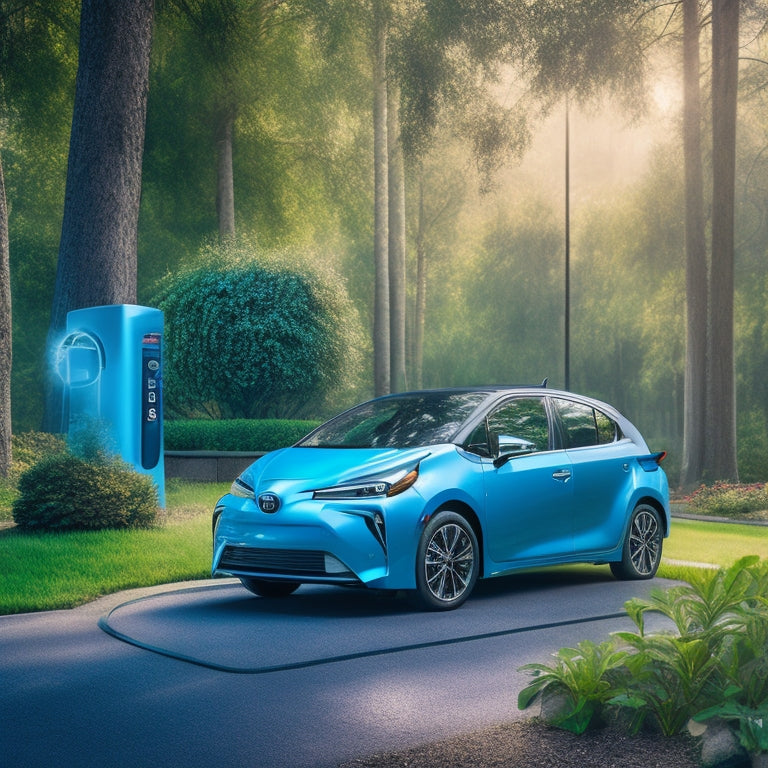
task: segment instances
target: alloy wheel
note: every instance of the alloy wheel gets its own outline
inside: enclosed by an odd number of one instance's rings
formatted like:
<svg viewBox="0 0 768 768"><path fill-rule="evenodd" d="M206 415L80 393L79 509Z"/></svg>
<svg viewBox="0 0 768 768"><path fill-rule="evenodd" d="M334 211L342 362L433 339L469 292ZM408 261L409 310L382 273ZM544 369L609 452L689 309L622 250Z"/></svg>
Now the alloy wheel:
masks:
<svg viewBox="0 0 768 768"><path fill-rule="evenodd" d="M428 544L424 563L426 582L429 590L434 597L442 601L451 601L457 599L467 590L471 583L475 565L475 551L473 542L468 533L458 524L451 522L443 525L436 529Z"/></svg>
<svg viewBox="0 0 768 768"><path fill-rule="evenodd" d="M629 555L635 570L641 576L652 575L657 570L661 549L661 532L657 516L649 508L641 508L633 518L629 540Z"/></svg>

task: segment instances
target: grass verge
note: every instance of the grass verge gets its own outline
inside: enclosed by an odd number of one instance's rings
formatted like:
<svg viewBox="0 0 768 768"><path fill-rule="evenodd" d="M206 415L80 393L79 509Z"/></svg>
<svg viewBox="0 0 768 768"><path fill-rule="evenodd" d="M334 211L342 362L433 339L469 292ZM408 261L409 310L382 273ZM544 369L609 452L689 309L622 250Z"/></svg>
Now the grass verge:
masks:
<svg viewBox="0 0 768 768"><path fill-rule="evenodd" d="M762 559L768 559L768 528L763 526L745 525L673 518L670 536L664 542L664 558L668 560L708 564L727 567L744 555L755 554ZM675 578L667 575L674 566L663 564L659 575Z"/></svg>
<svg viewBox="0 0 768 768"><path fill-rule="evenodd" d="M207 484L172 481L166 490L168 512L163 525L151 529L52 534L27 534L11 529L0 532L0 561L4 565L0 577L0 615L74 607L104 595L121 590L209 577L210 563L210 515L216 501L229 487L224 484ZM668 560L728 566L745 554L756 554L768 560L768 534L765 527L674 519L671 535L664 543L664 561L658 574L664 578L686 579L691 566L674 564Z"/></svg>
<svg viewBox="0 0 768 768"><path fill-rule="evenodd" d="M13 528L0 532L0 562L4 563L0 577L0 614L8 614L75 607L103 595L126 589L150 586L184 580L207 578L210 574L210 515L217 499L228 490L228 485L172 482L166 488L167 514L162 525L150 529L40 534L21 533Z"/></svg>

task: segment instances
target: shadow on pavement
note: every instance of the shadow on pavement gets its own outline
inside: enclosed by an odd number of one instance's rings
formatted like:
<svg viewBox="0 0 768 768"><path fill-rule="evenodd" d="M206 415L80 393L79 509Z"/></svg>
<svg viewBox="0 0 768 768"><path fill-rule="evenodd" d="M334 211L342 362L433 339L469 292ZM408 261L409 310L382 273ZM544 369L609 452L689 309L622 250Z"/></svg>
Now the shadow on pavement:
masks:
<svg viewBox="0 0 768 768"><path fill-rule="evenodd" d="M470 600L456 611L430 614L413 610L405 595L306 584L288 598L258 598L233 581L160 593L119 604L98 622L101 629L116 638L143 649L220 671L245 674L260 674L435 646L462 643L545 628L622 617L624 602L631 597L644 595L661 581L615 582L607 568L565 568L522 573L480 582Z"/></svg>

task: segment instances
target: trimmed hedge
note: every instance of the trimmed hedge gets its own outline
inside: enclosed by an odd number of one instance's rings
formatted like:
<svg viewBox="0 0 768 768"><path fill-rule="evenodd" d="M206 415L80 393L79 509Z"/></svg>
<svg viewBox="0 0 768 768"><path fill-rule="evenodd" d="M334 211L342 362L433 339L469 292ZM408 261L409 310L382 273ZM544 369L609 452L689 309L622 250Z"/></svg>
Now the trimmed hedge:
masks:
<svg viewBox="0 0 768 768"><path fill-rule="evenodd" d="M196 450L225 451L265 452L292 445L321 423L317 421L268 419L262 420L234 419L230 420L171 420L164 423L165 450L174 451L192 451Z"/></svg>

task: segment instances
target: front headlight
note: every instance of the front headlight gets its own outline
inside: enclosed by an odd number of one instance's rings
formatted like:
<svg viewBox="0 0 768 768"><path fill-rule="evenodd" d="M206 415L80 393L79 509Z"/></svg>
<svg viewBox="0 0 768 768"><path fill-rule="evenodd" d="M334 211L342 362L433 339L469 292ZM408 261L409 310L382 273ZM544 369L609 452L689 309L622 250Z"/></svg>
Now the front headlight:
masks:
<svg viewBox="0 0 768 768"><path fill-rule="evenodd" d="M237 477L233 482L230 489L230 494L237 497L255 499L255 492L253 488L240 477Z"/></svg>
<svg viewBox="0 0 768 768"><path fill-rule="evenodd" d="M354 482L327 488L318 489L313 492L313 499L324 500L360 499L382 497L391 497L399 494L411 487L418 477L419 468L418 464L413 470L401 470L391 475L378 478L367 478Z"/></svg>

